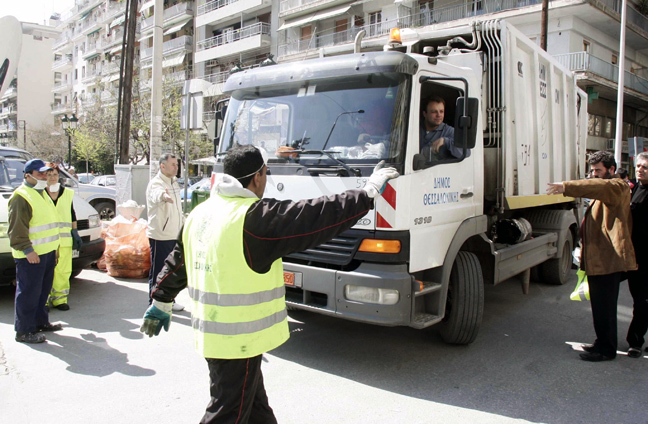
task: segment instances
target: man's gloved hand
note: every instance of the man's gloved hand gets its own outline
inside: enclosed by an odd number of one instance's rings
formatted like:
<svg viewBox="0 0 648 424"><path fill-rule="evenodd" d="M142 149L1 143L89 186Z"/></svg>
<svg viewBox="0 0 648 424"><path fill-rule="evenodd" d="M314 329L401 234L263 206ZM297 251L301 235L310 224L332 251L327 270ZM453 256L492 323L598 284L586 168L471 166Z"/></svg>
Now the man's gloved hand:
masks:
<svg viewBox="0 0 648 424"><path fill-rule="evenodd" d="M171 302L166 303L153 300L153 302L146 312L143 318L144 320L142 325L139 331L151 337L154 335L159 335L162 327L168 332L172 315L172 307L173 303Z"/></svg>
<svg viewBox="0 0 648 424"><path fill-rule="evenodd" d="M377 164L373 172L363 190L365 190L370 198L374 198L382 193L388 180L399 177L398 171L393 167L384 168L385 161L383 160Z"/></svg>
<svg viewBox="0 0 648 424"><path fill-rule="evenodd" d="M80 251L83 245L83 242L81 237L78 233L78 229L72 229L71 232L71 236L73 240L73 244L72 246L73 250L77 250Z"/></svg>

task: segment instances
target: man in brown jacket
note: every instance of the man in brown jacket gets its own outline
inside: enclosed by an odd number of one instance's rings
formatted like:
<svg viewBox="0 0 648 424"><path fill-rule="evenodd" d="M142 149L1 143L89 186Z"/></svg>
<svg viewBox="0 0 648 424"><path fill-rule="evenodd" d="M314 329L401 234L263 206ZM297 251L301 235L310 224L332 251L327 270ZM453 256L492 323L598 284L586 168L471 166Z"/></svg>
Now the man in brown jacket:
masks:
<svg viewBox="0 0 648 424"><path fill-rule="evenodd" d="M597 337L593 345L584 345L580 358L586 361L597 362L615 359L617 347L617 305L620 283L625 277L625 272L637 269L634 250L631 238L630 189L627 183L619 178L613 178L616 170L616 162L611 152L599 151L589 156L588 160L592 179L550 183L547 192L551 194L562 194L566 196L588 198L593 199L586 212L581 229L581 268L587 273L595 333Z"/></svg>

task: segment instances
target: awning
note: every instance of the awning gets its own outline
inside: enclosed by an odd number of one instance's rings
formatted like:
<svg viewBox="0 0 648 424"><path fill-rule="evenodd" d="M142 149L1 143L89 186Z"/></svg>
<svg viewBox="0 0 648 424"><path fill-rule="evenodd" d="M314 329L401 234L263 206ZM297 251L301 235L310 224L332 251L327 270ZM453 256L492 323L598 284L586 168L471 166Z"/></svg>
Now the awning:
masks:
<svg viewBox="0 0 648 424"><path fill-rule="evenodd" d="M89 36L98 32L103 28L100 28L102 27L98 28L95 30L87 34Z"/></svg>
<svg viewBox="0 0 648 424"><path fill-rule="evenodd" d="M178 31L182 29L187 23L191 21L191 17L183 22L176 25L164 31L164 35L167 35Z"/></svg>
<svg viewBox="0 0 648 424"><path fill-rule="evenodd" d="M155 0L149 0L142 4L142 5L140 8L140 12L141 12L155 5Z"/></svg>
<svg viewBox="0 0 648 424"><path fill-rule="evenodd" d="M117 53L122 51L122 48L121 44L117 46L112 48L108 53L112 55L113 55Z"/></svg>
<svg viewBox="0 0 648 424"><path fill-rule="evenodd" d="M139 40L139 42L141 42L149 38L152 38L153 36L153 32L149 32L151 33L144 35L143 34Z"/></svg>
<svg viewBox="0 0 648 424"><path fill-rule="evenodd" d="M163 62L162 64L163 68L175 66L177 66L183 63L185 57L185 53L181 53L167 58L163 58Z"/></svg>
<svg viewBox="0 0 648 424"><path fill-rule="evenodd" d="M119 79L120 75L118 71L117 73L107 76L106 76L101 79L102 83L108 83L116 80Z"/></svg>
<svg viewBox="0 0 648 424"><path fill-rule="evenodd" d="M99 53L95 53L91 55L90 56L85 58L86 61L90 61L95 58L99 56L101 54Z"/></svg>
<svg viewBox="0 0 648 424"><path fill-rule="evenodd" d="M279 30L283 30L294 27L302 26L314 21L318 21L337 16L341 15L347 12L351 7L350 5L346 5L335 9L330 9L317 12L311 15L294 20L286 22L277 29Z"/></svg>
<svg viewBox="0 0 648 424"><path fill-rule="evenodd" d="M125 20L125 14L120 16L111 22L110 27L111 28L122 24Z"/></svg>

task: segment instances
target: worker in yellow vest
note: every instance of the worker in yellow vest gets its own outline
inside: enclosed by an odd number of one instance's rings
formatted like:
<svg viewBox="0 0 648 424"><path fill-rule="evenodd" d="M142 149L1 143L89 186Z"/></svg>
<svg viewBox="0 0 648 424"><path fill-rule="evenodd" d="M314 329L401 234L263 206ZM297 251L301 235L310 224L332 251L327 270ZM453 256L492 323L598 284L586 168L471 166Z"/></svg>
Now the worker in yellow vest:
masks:
<svg viewBox="0 0 648 424"><path fill-rule="evenodd" d="M72 271L72 266L73 250L79 251L83 245L82 240L78 233L76 215L73 204L74 191L61 185L59 181L59 173L58 166L53 163L47 163L46 165L52 168L47 174L47 187L45 192L53 202L57 211L59 217L60 245L58 262L55 269L52 289L49 300L54 308L63 311L69 310L68 298L70 287L70 278Z"/></svg>
<svg viewBox="0 0 648 424"><path fill-rule="evenodd" d="M16 189L9 201L8 234L13 256L16 264L15 323L16 341L26 343L43 343L46 339L42 332L60 330L62 325L49 323L49 314L46 304L51 290L59 243L58 213L51 199L43 192L47 185L47 171L51 170L41 159L32 159L24 165L24 183Z"/></svg>
<svg viewBox="0 0 648 424"><path fill-rule="evenodd" d="M377 166L364 189L347 191L340 194L295 202L261 198L266 187L267 169L264 153L252 145L232 147L223 162L224 172L215 182L209 199L194 209L187 219L174 250L168 257L152 293L153 303L146 312L141 331L150 336L157 335L163 326L168 331L172 313L172 302L180 290L187 286L192 300L192 321L197 351L207 359L210 376L210 400L201 423L277 423L274 414L268 403L261 371L262 354L282 345L289 338L282 261L283 256L319 245L351 227L373 207L373 198L379 195L389 179L398 177L396 169Z"/></svg>

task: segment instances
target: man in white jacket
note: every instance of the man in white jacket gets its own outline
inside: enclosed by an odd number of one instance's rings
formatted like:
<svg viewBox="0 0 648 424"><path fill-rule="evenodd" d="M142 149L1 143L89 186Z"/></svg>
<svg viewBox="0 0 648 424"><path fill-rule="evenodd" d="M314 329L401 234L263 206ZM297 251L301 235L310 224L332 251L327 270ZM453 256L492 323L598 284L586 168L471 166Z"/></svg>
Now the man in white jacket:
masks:
<svg viewBox="0 0 648 424"><path fill-rule="evenodd" d="M175 155L168 153L161 154L159 163L160 169L156 176L152 178L147 187L146 193L148 216L147 236L149 240L151 255L151 268L149 274L149 305L152 301L151 292L155 285L157 276L164 264L165 259L174 249L179 232L184 222L180 196L180 188L176 180L178 169L178 161ZM173 307L173 311L180 311L184 309L182 305L175 303Z"/></svg>

